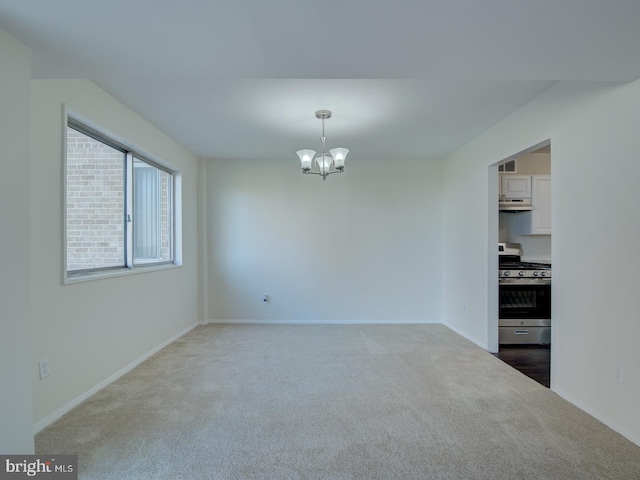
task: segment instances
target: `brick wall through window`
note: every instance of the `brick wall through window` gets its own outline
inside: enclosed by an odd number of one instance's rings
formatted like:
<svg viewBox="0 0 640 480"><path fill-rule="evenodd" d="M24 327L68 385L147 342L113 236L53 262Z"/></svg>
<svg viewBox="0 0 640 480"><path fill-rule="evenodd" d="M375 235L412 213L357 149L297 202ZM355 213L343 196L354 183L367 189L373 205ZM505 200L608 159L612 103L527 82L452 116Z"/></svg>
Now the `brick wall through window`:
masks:
<svg viewBox="0 0 640 480"><path fill-rule="evenodd" d="M120 266L125 265L125 237L124 224L125 206L124 173L126 154L75 130L67 128L67 189L67 271Z"/></svg>

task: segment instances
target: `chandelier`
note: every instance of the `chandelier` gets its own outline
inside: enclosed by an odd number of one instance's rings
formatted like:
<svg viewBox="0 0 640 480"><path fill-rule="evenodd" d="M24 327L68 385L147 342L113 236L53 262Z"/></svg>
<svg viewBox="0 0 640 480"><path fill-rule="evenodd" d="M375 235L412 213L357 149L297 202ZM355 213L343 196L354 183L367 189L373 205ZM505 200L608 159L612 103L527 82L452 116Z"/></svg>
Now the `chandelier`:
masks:
<svg viewBox="0 0 640 480"><path fill-rule="evenodd" d="M317 110L315 116L322 121L322 134L321 138L322 146L322 152L316 155L316 151L309 149L303 149L296 152L300 160L303 174L309 174L320 175L324 181L328 175L336 173L342 173L344 170L344 165L349 149L345 148L334 148L326 152L325 147L326 136L325 135L325 119L331 118L332 112L328 110Z"/></svg>

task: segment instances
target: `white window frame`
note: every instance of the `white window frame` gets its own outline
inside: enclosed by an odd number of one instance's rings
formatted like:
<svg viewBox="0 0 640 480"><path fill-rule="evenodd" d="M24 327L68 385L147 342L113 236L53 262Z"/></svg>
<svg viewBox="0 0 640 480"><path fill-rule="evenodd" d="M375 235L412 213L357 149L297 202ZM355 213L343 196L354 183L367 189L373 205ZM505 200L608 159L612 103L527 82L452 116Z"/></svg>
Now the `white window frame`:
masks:
<svg viewBox="0 0 640 480"><path fill-rule="evenodd" d="M62 152L63 164L62 174L63 186L63 285L105 278L176 268L182 266L182 176L180 171L121 137L109 132L63 104ZM90 136L97 140L126 153L124 186L125 196L125 209L123 213L125 252L125 263L121 266L108 267L73 271L67 271L67 127L74 128ZM169 193L170 257L169 261L151 262L140 261L134 262L133 249L133 230L127 220L133 218L133 163L134 157L170 175Z"/></svg>

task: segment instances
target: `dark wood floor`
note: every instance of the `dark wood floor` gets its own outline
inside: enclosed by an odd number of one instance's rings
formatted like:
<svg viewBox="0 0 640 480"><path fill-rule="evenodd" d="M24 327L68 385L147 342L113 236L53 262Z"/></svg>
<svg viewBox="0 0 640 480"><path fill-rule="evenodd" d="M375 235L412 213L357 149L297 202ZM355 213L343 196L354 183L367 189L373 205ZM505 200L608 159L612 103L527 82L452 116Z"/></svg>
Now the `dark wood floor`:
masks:
<svg viewBox="0 0 640 480"><path fill-rule="evenodd" d="M550 347L537 345L527 346L522 346L500 345L498 353L494 353L495 356L546 387L549 388L550 384Z"/></svg>

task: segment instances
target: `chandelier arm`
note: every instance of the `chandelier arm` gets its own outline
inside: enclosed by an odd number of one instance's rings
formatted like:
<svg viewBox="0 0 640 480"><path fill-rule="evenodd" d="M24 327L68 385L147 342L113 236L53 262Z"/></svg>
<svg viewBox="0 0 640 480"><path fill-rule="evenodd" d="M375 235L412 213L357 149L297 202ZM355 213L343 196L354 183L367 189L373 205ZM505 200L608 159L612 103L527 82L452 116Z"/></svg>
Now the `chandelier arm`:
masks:
<svg viewBox="0 0 640 480"><path fill-rule="evenodd" d="M324 174L319 172L309 171L303 171L302 173L306 174L307 175L318 175L326 177L328 175L339 173L343 173L345 171L341 170L332 170Z"/></svg>
<svg viewBox="0 0 640 480"><path fill-rule="evenodd" d="M309 171L303 172L305 174L315 175L326 176L332 174L339 173L343 173L343 171L337 170L332 170L332 171L325 173Z"/></svg>

